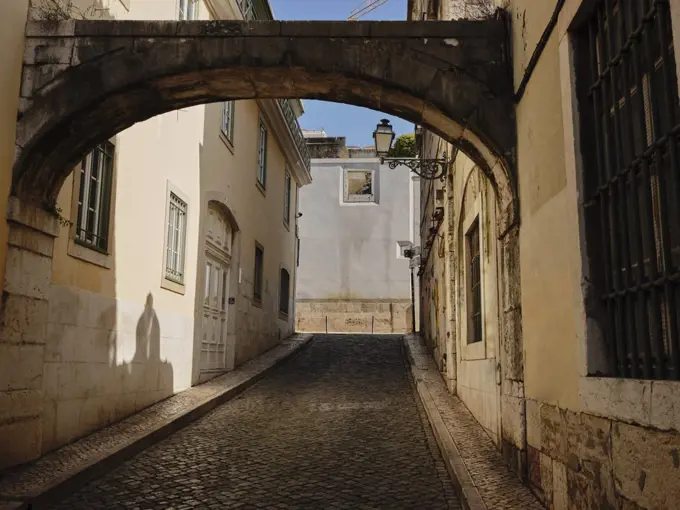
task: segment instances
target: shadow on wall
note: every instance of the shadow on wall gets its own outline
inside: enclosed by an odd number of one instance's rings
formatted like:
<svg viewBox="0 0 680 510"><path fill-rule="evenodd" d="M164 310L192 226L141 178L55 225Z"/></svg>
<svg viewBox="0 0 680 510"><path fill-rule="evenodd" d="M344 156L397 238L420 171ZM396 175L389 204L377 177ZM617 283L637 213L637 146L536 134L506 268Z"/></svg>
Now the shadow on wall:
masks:
<svg viewBox="0 0 680 510"><path fill-rule="evenodd" d="M95 321L101 326L113 323L110 330L80 326L70 327L71 333L57 340L61 359L46 363L46 372L56 373L57 380L55 385L48 376L45 381L45 409L43 443L43 453L68 443L100 428L120 420L172 395L174 391L173 367L168 361L161 359L160 346L161 337L160 324L153 306L153 296L149 292L143 310L137 321L134 336L134 355L130 356L132 333L126 333L124 317L119 317L116 303L106 308ZM81 302L86 298L81 294L75 298ZM72 289L72 293L77 294L78 290Z"/></svg>

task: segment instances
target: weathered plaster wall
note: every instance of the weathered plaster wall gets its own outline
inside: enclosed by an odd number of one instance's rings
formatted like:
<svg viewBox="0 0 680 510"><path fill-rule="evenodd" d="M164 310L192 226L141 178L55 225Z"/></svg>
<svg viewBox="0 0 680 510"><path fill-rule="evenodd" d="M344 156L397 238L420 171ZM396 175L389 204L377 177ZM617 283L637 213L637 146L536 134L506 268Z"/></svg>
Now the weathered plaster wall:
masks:
<svg viewBox="0 0 680 510"><path fill-rule="evenodd" d="M522 210L521 241L522 297L526 384L526 407L529 483L550 508L624 508L628 509L675 508L680 497L680 464L677 460L680 449L680 421L678 417L678 382L630 380L588 376L587 355L590 338L585 318L582 287L585 271L582 241L579 230L580 214L578 126L578 106L574 103L572 53L568 29L581 4L581 0L568 0L518 110L518 156ZM523 8L535 15L535 6L513 1L513 9ZM544 21L536 30L542 30L550 13L544 13ZM515 41L522 27L515 26Z"/></svg>
<svg viewBox="0 0 680 510"><path fill-rule="evenodd" d="M576 222L573 212L577 203L576 197L565 189L566 179L561 82L571 78L560 69L558 51L559 35L554 32L534 72L524 97L517 108L519 185L521 209L520 254L522 298L525 384L527 397L571 408L578 404L578 370L573 313L570 305L573 301L571 281L576 277L570 247L578 244ZM515 81L521 80L526 64L554 8L551 2L541 2L540 6L529 0L512 2L515 61Z"/></svg>
<svg viewBox="0 0 680 510"><path fill-rule="evenodd" d="M413 241L413 233L410 227L412 218L410 210L414 205L410 183L410 171L404 166L391 171L387 166L380 166L377 159L347 159L325 160L312 160L313 184L300 189L300 211L303 215L299 220L301 246L296 299L356 299L410 299L410 275L408 259L398 257L398 241ZM343 169L375 170L375 186L377 203L343 203Z"/></svg>

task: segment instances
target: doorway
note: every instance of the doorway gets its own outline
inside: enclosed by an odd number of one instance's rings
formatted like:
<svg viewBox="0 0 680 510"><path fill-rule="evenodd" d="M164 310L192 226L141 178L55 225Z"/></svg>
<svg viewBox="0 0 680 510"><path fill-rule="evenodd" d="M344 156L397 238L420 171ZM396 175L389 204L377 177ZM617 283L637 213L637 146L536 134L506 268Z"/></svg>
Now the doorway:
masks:
<svg viewBox="0 0 680 510"><path fill-rule="evenodd" d="M233 233L229 222L219 210L209 205L205 246L204 291L202 323L202 334L200 360L200 369L202 373L227 370L228 365L227 338L228 332L227 327L229 286L231 261L231 249Z"/></svg>

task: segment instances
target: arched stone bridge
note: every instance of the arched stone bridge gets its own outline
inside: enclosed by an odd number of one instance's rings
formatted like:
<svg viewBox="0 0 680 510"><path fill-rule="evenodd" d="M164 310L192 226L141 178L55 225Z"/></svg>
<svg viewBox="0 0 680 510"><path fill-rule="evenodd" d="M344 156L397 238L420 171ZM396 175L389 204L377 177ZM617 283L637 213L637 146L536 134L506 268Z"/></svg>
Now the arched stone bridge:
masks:
<svg viewBox="0 0 680 510"><path fill-rule="evenodd" d="M28 22L12 193L22 202L50 208L73 165L94 145L137 122L174 109L228 99L263 98L314 98L374 108L422 125L457 145L483 168L494 183L506 228L515 222L517 213L515 186L511 175L515 146L515 126L511 76L505 21L499 18L482 21L422 22L376 22L100 21Z"/></svg>

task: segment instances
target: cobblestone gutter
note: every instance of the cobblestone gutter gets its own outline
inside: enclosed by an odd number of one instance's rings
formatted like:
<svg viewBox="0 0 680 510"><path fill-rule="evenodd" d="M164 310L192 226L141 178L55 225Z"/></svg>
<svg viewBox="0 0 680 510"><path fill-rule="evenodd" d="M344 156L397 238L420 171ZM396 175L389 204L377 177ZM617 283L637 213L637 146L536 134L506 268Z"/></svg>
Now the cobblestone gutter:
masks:
<svg viewBox="0 0 680 510"><path fill-rule="evenodd" d="M0 510L30 509L37 510L72 492L94 478L209 412L219 405L236 396L260 379L270 370L305 346L314 335L300 334L290 337L274 348L242 365L233 371L173 396L119 422L54 451L32 463L0 474Z"/></svg>
<svg viewBox="0 0 680 510"><path fill-rule="evenodd" d="M405 349L418 394L423 404L435 437L464 508L470 510L539 510L544 508L531 492L514 474L507 470L500 452L460 399L448 392L446 386L424 344L420 338L411 335L404 337Z"/></svg>

